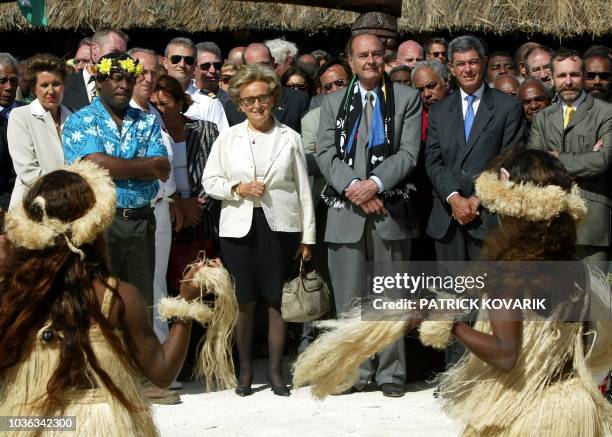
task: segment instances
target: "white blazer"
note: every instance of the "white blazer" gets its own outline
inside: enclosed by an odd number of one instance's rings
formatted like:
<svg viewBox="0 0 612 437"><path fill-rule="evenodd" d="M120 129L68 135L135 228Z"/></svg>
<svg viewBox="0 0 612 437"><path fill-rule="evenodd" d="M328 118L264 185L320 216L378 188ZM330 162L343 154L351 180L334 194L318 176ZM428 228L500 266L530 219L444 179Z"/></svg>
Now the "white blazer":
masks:
<svg viewBox="0 0 612 437"><path fill-rule="evenodd" d="M11 197L9 208L20 202L27 188L41 176L53 171L64 167L64 152L60 136L57 131L51 113L46 110L36 98L28 105L13 109L10 114L7 130L8 147L16 174L16 181ZM60 129L63 130L64 123L71 113L69 109L60 105Z"/></svg>
<svg viewBox="0 0 612 437"><path fill-rule="evenodd" d="M277 141L273 146L266 167L263 182L266 186L266 191L260 199L262 208L269 226L273 231L294 232L302 232L302 244L315 244L315 217L304 152L299 134L275 119L274 129L280 130ZM247 131L248 120L224 130L214 143L203 174L203 186L207 194L214 198L222 200L219 236L237 238L244 237L250 230L254 208L252 200L241 198L232 192L232 187L241 182L245 183L255 180L255 168Z"/></svg>

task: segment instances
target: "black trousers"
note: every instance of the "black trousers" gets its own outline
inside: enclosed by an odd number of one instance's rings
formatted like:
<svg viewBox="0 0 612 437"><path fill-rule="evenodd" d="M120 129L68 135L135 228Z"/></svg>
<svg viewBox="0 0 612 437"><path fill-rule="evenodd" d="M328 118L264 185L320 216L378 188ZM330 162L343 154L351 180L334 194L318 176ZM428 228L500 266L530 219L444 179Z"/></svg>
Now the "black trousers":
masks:
<svg viewBox="0 0 612 437"><path fill-rule="evenodd" d="M111 264L111 271L116 277L137 287L144 299L146 306L152 316L153 296L153 286L155 266L155 237L156 221L151 208L151 214L137 218L127 219L117 216L105 233Z"/></svg>

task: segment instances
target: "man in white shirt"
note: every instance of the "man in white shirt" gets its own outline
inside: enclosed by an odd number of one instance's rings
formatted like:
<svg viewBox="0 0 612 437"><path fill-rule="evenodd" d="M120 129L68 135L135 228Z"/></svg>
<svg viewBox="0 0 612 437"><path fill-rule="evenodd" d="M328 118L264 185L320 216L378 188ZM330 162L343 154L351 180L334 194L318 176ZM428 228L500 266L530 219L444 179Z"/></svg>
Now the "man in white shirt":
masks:
<svg viewBox="0 0 612 437"><path fill-rule="evenodd" d="M193 98L197 91L195 87L190 90L190 86L194 77L197 51L195 45L190 39L182 37L178 37L173 39L167 44L163 61L164 66L168 73L168 75L177 79L187 94L191 95L194 101L184 115L188 117L205 121L210 121L216 124L220 134L228 125L227 118L222 105L218 99L213 99L206 95L200 93L197 98Z"/></svg>

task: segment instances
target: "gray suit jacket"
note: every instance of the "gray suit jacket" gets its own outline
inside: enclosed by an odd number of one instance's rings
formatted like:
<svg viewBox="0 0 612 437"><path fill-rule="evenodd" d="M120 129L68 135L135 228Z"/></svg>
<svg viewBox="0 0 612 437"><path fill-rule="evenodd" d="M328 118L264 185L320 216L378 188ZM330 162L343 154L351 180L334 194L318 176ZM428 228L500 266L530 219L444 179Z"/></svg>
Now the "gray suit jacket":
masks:
<svg viewBox="0 0 612 437"><path fill-rule="evenodd" d="M419 155L421 128L421 101L417 91L409 87L395 83L394 87L395 111L394 126L395 124L394 141L399 148L397 153L381 162L373 172L381 181L385 190L397 188L414 169ZM321 172L328 182L337 192L342 193L354 179L366 179L365 165L361 168L352 168L336 155L335 133L336 119L345 90L340 90L324 97L321 107L320 124L317 145L317 159ZM349 202L347 206L341 209L329 207L325 237L326 242L345 244L355 243L359 241L363 233L366 221L366 216L362 209ZM407 217L384 215L386 216L372 216L376 230L383 240L400 240L414 235L415 229L408 229Z"/></svg>
<svg viewBox="0 0 612 437"><path fill-rule="evenodd" d="M566 129L563 129L563 116L561 102L556 103L535 114L530 133L529 147L542 150L559 150L559 159L576 181L581 190L582 197L586 200L588 211L586 219L578 229L577 244L596 246L609 246L611 242L610 224L612 203L610 173L610 165L612 158L612 104L588 96L576 111ZM593 147L599 140L603 140L603 147L598 151L593 152Z"/></svg>

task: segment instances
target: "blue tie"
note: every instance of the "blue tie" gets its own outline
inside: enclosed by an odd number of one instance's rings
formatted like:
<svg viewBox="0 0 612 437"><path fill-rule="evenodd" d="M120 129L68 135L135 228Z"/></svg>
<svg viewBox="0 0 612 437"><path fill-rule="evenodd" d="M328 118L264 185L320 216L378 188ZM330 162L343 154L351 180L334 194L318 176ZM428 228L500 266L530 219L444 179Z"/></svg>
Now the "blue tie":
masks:
<svg viewBox="0 0 612 437"><path fill-rule="evenodd" d="M474 118L474 113L473 104L476 97L475 95L469 95L465 98L468 104L466 113L464 119L464 125L465 137L466 143L468 143L469 135L473 124Z"/></svg>

